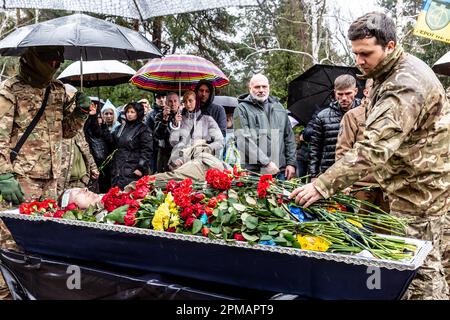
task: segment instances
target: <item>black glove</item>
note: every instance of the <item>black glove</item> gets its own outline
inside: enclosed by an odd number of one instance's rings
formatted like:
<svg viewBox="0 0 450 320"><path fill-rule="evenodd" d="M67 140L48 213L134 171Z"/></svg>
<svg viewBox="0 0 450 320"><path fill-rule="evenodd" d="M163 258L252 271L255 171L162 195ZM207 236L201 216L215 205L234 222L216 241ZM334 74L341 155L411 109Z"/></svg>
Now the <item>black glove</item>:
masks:
<svg viewBox="0 0 450 320"><path fill-rule="evenodd" d="M13 204L17 205L24 202L24 194L19 183L15 178L13 174L10 173L0 174L0 192L4 200L8 202L12 202Z"/></svg>

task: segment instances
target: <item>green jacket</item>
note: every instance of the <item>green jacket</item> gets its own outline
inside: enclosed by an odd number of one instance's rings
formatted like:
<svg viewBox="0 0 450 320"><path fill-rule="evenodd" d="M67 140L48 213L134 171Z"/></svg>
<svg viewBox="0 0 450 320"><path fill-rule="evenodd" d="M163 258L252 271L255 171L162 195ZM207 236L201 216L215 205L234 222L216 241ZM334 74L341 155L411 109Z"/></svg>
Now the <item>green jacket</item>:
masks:
<svg viewBox="0 0 450 320"><path fill-rule="evenodd" d="M450 111L443 87L432 70L424 62L413 56L405 53L399 47L371 73L365 76L374 78L374 85L369 98L370 102L366 110L366 127L363 140L358 142L344 156L315 181L315 186L324 197L328 197L357 181L371 171L384 192L389 196L391 212L395 213L421 216L445 214L450 206Z"/></svg>
<svg viewBox="0 0 450 320"><path fill-rule="evenodd" d="M237 146L241 155L241 162L244 168L254 171L259 171L261 167L267 165L271 160L282 170L288 165L296 167L296 144L294 134L289 121L287 112L277 99L271 96L268 97L269 107L269 113L264 112L264 107L253 99L249 94L243 94L238 99L239 105L234 112L234 130Z"/></svg>

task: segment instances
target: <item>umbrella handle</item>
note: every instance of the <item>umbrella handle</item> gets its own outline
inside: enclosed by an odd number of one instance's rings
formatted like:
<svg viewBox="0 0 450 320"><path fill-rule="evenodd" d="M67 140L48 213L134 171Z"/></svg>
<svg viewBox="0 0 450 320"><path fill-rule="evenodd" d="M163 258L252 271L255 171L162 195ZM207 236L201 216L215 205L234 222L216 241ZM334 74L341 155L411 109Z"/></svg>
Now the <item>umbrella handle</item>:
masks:
<svg viewBox="0 0 450 320"><path fill-rule="evenodd" d="M176 126L174 126L172 122L169 122L169 128L172 130L176 130L180 129L181 125L181 123L180 123Z"/></svg>

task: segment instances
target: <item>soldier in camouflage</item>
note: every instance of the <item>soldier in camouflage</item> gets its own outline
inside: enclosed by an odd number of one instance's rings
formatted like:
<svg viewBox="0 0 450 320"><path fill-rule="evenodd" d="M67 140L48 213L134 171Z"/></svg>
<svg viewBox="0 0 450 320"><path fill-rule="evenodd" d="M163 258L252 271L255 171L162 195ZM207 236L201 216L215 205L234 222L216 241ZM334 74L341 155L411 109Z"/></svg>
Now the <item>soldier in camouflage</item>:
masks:
<svg viewBox="0 0 450 320"><path fill-rule="evenodd" d="M444 230L443 245L443 250L444 254L443 258L443 262L446 275L446 280L449 287L450 287L450 207L449 210L446 215ZM450 87L448 87L446 91L446 96L448 101L450 102Z"/></svg>
<svg viewBox="0 0 450 320"><path fill-rule="evenodd" d="M17 205L25 200L29 201L43 197L56 199L57 191L57 181L61 172L61 148L62 138L73 138L81 128L88 116L90 101L88 97L78 92L74 99L69 99L62 83L52 78L63 60L63 47L34 47L26 50L20 59L19 74L5 81L0 84L0 195L5 202ZM24 144L14 162L10 161L10 153L40 108L44 97L44 92L49 85L50 92L44 113ZM0 247L15 245L8 230L0 219ZM70 105L75 101L76 107L70 113Z"/></svg>
<svg viewBox="0 0 450 320"><path fill-rule="evenodd" d="M359 18L351 25L348 33L357 62L365 78L373 78L374 84L366 114L366 129L363 140L356 143L353 148L314 182L294 190L290 197L296 197L296 202L306 207L323 197L327 198L365 176L372 168L374 177L383 190L389 196L392 214L411 218L406 236L432 241L433 249L418 272L404 298L411 299L448 299L448 286L445 280L442 257L443 227L446 213L450 205L450 119L449 106L443 87L431 69L421 60L404 52L396 42L395 25L392 19L381 13L370 13Z"/></svg>
<svg viewBox="0 0 450 320"><path fill-rule="evenodd" d="M60 81L52 79L60 64L63 60L63 47L50 47L34 48L29 48L21 57L19 75L0 83L0 191L4 200L17 204L23 201L24 195L26 200L37 199L41 197L56 198L57 180L61 172L61 148L62 138L73 138L81 128L88 116L90 101L84 94L78 92L75 99L76 107L70 113L70 106L73 100L69 99L64 86ZM10 160L10 152L30 123L41 106L46 86L50 86L50 93L45 111L33 131L28 138L12 164Z"/></svg>

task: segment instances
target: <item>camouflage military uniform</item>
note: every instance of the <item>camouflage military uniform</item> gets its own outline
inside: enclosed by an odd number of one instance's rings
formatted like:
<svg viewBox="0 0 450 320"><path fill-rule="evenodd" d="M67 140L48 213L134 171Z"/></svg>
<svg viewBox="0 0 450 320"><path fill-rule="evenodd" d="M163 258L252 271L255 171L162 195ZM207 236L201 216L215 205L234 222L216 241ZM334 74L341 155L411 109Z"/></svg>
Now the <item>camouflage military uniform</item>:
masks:
<svg viewBox="0 0 450 320"><path fill-rule="evenodd" d="M80 131L74 138L70 139L63 139L62 148L61 147L62 155L61 177L58 180L58 196L65 190L71 188L75 188L80 187L82 188L87 186L90 180L90 173L94 170L98 170L85 138L83 131ZM73 164L75 155L75 148L78 148L81 153L86 166L86 175L81 178L81 179L73 181L70 176L71 172L71 168Z"/></svg>
<svg viewBox="0 0 450 320"><path fill-rule="evenodd" d="M413 226L409 230L407 236L433 240L433 249L410 288L416 292L407 296L424 299L448 299L448 288L443 274L441 245L443 232L442 217L447 211L450 205L450 119L449 106L442 86L431 69L424 63L415 57L404 53L399 45L390 55L366 77L374 79L374 85L370 97L370 103L366 112L366 129L363 141L357 142L352 150L348 151L342 159L337 162L315 181L315 188L326 198L367 175L369 168L373 168L375 178L390 199L391 213L414 218ZM420 279L429 279L429 281L420 281Z"/></svg>
<svg viewBox="0 0 450 320"><path fill-rule="evenodd" d="M352 149L355 143L358 141L364 140L364 135L366 118L365 114L366 108L369 103L369 99L365 97L361 100L361 105L346 112L341 120L340 129L337 140L335 157L336 161L342 158L347 151ZM372 187L368 190L362 190L355 193L355 198L367 202L369 202L379 207L386 212L390 212L389 203L376 181L370 172L368 175L361 180L354 183L354 188L357 189L363 187ZM361 208L362 212L371 211L371 206L362 203Z"/></svg>
<svg viewBox="0 0 450 320"><path fill-rule="evenodd" d="M448 284L450 288L450 207L447 213L444 225L443 249L444 254L443 258L443 262L446 275L447 284ZM446 91L447 100L450 101L450 87L448 87Z"/></svg>
<svg viewBox="0 0 450 320"><path fill-rule="evenodd" d="M61 82L54 79L50 84L51 90L45 112L21 149L14 163L10 163L10 151L15 145L34 117L41 105L45 89L35 88L23 82L17 76L0 83L0 173L15 173L19 182L24 190L26 201L43 196L56 198L56 179L61 175L61 150L62 138L73 138L82 127L88 115L76 109L72 112L69 111L69 99Z"/></svg>

